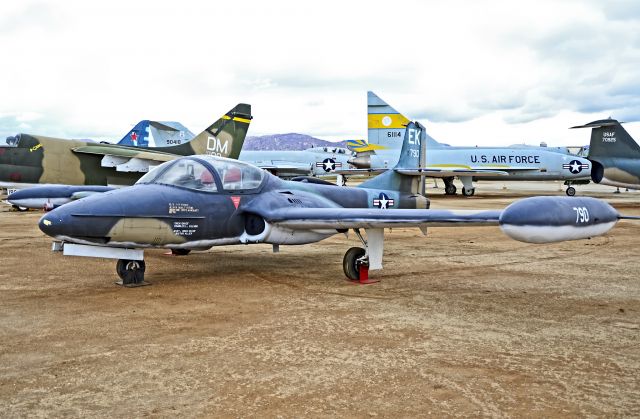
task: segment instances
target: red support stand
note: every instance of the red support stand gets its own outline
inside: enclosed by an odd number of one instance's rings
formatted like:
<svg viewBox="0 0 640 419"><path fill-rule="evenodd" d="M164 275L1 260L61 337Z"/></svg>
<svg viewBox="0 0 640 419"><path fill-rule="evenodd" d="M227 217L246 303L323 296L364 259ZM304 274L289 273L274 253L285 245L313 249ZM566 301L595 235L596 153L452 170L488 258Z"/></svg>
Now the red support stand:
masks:
<svg viewBox="0 0 640 419"><path fill-rule="evenodd" d="M359 273L359 279L358 283L361 284L371 284L376 283L380 281L379 279L370 279L369 276L369 266L365 264L361 264L358 271Z"/></svg>

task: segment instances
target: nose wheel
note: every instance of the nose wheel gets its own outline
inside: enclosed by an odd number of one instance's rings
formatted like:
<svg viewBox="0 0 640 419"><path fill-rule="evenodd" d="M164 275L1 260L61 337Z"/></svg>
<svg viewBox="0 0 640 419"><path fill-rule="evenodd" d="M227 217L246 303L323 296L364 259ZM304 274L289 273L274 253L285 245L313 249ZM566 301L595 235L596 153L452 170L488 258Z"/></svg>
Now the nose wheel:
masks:
<svg viewBox="0 0 640 419"><path fill-rule="evenodd" d="M144 281L145 263L143 260L133 260L119 259L116 266L117 273L121 281L116 282L116 284L126 287L136 287L150 285L150 284Z"/></svg>
<svg viewBox="0 0 640 419"><path fill-rule="evenodd" d="M566 190L566 195L571 197L574 196L575 196L576 192L575 188L571 186L569 186Z"/></svg>

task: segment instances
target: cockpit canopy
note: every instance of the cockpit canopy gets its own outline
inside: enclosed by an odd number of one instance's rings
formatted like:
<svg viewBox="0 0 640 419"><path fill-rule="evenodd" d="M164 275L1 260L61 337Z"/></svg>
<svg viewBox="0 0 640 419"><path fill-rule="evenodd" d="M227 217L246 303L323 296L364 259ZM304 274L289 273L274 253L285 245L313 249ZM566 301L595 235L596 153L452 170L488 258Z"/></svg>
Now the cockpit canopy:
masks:
<svg viewBox="0 0 640 419"><path fill-rule="evenodd" d="M0 141L0 147L17 147L20 141L21 136L22 135L18 134L15 136L9 136L4 139L4 141Z"/></svg>
<svg viewBox="0 0 640 419"><path fill-rule="evenodd" d="M151 171L138 180L136 184L159 184L177 186L189 189L207 192L216 192L221 189L227 191L245 191L255 189L259 187L264 177L264 171L251 165L235 160L209 156L198 156L194 158L187 157L164 163Z"/></svg>

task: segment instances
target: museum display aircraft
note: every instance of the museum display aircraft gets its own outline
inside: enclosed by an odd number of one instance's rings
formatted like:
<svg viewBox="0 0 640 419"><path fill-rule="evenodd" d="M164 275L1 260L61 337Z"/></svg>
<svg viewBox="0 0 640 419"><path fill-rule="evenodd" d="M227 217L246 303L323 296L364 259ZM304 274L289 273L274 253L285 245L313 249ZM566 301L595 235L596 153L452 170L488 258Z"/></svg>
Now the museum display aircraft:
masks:
<svg viewBox="0 0 640 419"><path fill-rule="evenodd" d="M291 178L301 176L313 176L317 177L334 176L336 171L350 168L348 161L354 157L354 153L347 149L342 147L315 147L304 150L297 151L279 150L243 150L240 154L239 160L261 168L281 178Z"/></svg>
<svg viewBox="0 0 640 419"><path fill-rule="evenodd" d="M453 179L457 177L463 183L462 194L469 197L475 194L474 180L513 180L529 181L562 180L567 184L566 195L574 196L577 190L570 184L579 183L588 183L591 165L589 160L570 154L566 148L517 145L506 147L467 147L451 146L440 143L425 133L428 152L426 162L425 174L430 177L442 178L445 184L445 194L456 195L457 189ZM357 155L348 162L358 169L378 171L392 167L397 162L404 132L404 126L409 120L370 90L367 98L368 118L368 143L361 140L348 141L347 145ZM342 171L347 176L358 171Z"/></svg>
<svg viewBox="0 0 640 419"><path fill-rule="evenodd" d="M166 147L183 144L191 140L196 136L189 129L179 122L173 121L164 121L142 120L135 125L117 144L119 145L135 147Z"/></svg>
<svg viewBox="0 0 640 419"><path fill-rule="evenodd" d="M250 104L239 104L190 141L174 146L140 148L117 145L54 138L25 134L9 137L5 145L0 147L0 186L19 189L40 184L44 185L15 192L10 195L9 201L18 208L42 208L48 205L55 206L52 202L63 203L84 195L97 192L105 186L127 186L132 184L152 168L160 164L185 155L203 154L234 158L239 156L252 117ZM69 188L74 185L88 185L86 187Z"/></svg>
<svg viewBox="0 0 640 419"><path fill-rule="evenodd" d="M291 178L300 176L335 177L334 171L351 168L347 161L354 157L354 153L349 149L342 147L313 147L302 150L242 150L238 159L259 167L281 178ZM118 144L123 145L142 147L148 147L152 144L162 144L166 145L179 144L186 138L194 137L185 127L176 122L159 122L146 120L138 123Z"/></svg>
<svg viewBox="0 0 640 419"><path fill-rule="evenodd" d="M541 243L588 238L606 233L622 217L609 204L593 198L537 197L518 200L503 210L429 210L429 200L421 194L425 163L425 131L419 123L410 122L407 126L399 161L394 168L355 187L342 187L317 179L298 181L283 180L247 163L214 156L190 156L165 163L143 177L133 186L91 196L57 208L42 217L38 225L42 231L56 240L53 247L67 255L118 259L116 270L122 284L128 286L144 284L144 248L170 248L176 253L186 254L192 250L203 250L222 245L263 243L272 244L276 252L281 245L296 245L317 242L333 235L353 230L364 246L349 248L343 259L344 274L350 279L368 283L368 271L382 268L384 229L395 227L418 227L425 233L428 226L498 225L511 238L526 242Z"/></svg>
<svg viewBox="0 0 640 419"><path fill-rule="evenodd" d="M640 147L637 143L617 120L611 118L591 122L585 125L571 127L572 129L579 128L592 128L587 158L592 162L591 179L596 183L632 189L640 189Z"/></svg>

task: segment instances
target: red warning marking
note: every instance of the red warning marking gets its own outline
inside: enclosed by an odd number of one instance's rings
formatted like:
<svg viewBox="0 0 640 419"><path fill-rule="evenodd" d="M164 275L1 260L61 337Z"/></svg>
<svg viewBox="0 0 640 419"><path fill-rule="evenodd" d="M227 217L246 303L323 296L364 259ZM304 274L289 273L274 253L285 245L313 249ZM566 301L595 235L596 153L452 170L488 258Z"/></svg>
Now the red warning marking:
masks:
<svg viewBox="0 0 640 419"><path fill-rule="evenodd" d="M241 198L240 196L232 196L231 199L236 209L238 208Z"/></svg>

